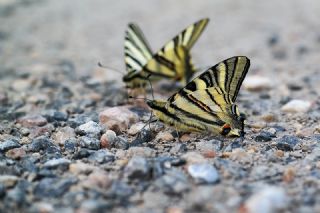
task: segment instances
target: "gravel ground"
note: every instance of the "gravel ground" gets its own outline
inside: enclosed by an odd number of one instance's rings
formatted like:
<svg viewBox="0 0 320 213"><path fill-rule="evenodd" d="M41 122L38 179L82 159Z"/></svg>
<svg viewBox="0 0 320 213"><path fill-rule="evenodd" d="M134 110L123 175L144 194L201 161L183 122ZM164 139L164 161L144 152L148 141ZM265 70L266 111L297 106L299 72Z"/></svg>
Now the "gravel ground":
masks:
<svg viewBox="0 0 320 213"><path fill-rule="evenodd" d="M317 0L223 1L110 1L96 0L70 1L0 0L0 208L0 212L162 212L169 213L214 212L264 213L279 212L320 212L320 74L319 70L320 48L320 4ZM244 141L208 135L182 134L178 140L176 132L160 123L154 123L142 129L150 114L143 102L128 104L120 74L96 67L97 61L123 71L123 37L126 24L131 21L139 23L154 50L186 26L203 17L209 17L211 21L206 30L193 49L195 63L204 68L234 55L247 55L251 60L251 68L242 88L238 101L240 109L247 114L246 133ZM173 92L160 92L162 97L168 97ZM163 91L159 85L155 91Z"/></svg>

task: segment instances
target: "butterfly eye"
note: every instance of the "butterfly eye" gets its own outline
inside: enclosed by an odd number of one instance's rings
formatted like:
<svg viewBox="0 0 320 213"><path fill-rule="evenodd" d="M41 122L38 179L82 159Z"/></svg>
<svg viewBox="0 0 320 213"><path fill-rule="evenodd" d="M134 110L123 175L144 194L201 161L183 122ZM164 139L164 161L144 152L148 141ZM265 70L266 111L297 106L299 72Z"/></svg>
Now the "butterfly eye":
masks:
<svg viewBox="0 0 320 213"><path fill-rule="evenodd" d="M223 135L227 135L231 130L231 128L229 124L225 124L222 128L222 130L221 134Z"/></svg>

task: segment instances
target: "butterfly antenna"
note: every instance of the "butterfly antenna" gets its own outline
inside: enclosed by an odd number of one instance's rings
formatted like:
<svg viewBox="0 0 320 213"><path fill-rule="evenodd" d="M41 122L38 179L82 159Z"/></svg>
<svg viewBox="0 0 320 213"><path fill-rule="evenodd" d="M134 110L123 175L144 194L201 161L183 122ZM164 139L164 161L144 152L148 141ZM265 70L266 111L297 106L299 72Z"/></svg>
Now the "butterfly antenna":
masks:
<svg viewBox="0 0 320 213"><path fill-rule="evenodd" d="M147 79L149 83L151 90L152 99L154 100L154 96L152 84L150 79L151 75L150 73L147 77Z"/></svg>
<svg viewBox="0 0 320 213"><path fill-rule="evenodd" d="M126 75L126 73L114 68L107 66L104 65L100 62L98 62L97 65L102 68L111 70L122 74L122 75Z"/></svg>

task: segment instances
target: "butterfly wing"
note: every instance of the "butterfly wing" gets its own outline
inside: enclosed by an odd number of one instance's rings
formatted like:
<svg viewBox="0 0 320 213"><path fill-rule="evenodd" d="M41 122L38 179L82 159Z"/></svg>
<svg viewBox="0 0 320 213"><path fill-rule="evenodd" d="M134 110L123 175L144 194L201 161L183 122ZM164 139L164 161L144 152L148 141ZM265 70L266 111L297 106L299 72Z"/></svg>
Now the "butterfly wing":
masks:
<svg viewBox="0 0 320 213"><path fill-rule="evenodd" d="M190 50L201 34L206 26L209 20L207 19L203 19L199 21L188 27L175 37L171 40L159 51L151 58L143 68L141 72L146 72L141 75L149 76L150 74L151 79L154 78L160 77L172 79L180 81L185 85L190 79L195 71L196 71L192 63L191 59Z"/></svg>
<svg viewBox="0 0 320 213"><path fill-rule="evenodd" d="M151 49L138 25L137 25L133 23L129 23L125 35L124 51L125 53L125 60L126 70L129 72L142 70L143 66L151 59L153 54Z"/></svg>
<svg viewBox="0 0 320 213"><path fill-rule="evenodd" d="M181 95L192 93L198 90L205 90L209 88L213 87L217 94L213 97L217 97L219 96L223 97L226 103L232 104L236 99L241 86L250 66L250 61L247 57L243 56L237 56L225 60L221 62L210 68L203 73L199 76L187 84L185 88L181 89L178 93Z"/></svg>

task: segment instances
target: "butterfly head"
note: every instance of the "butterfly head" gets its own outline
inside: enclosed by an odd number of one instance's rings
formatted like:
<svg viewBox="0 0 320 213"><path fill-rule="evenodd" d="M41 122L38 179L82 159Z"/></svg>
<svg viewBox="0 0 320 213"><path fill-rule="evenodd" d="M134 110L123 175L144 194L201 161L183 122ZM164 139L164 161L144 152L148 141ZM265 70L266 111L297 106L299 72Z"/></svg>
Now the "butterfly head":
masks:
<svg viewBox="0 0 320 213"><path fill-rule="evenodd" d="M244 114L237 111L236 113L231 113L230 115L226 116L227 118L221 128L220 133L222 135L230 137L244 137L245 132L244 131L244 121L246 118Z"/></svg>

